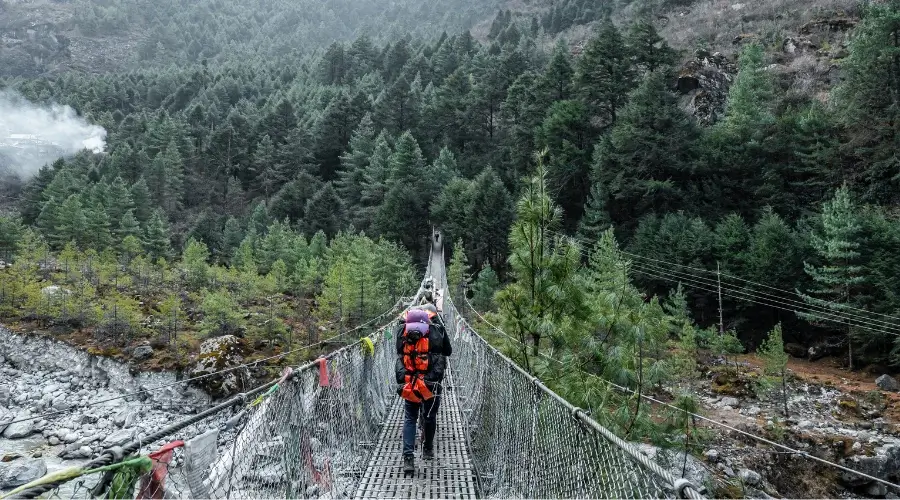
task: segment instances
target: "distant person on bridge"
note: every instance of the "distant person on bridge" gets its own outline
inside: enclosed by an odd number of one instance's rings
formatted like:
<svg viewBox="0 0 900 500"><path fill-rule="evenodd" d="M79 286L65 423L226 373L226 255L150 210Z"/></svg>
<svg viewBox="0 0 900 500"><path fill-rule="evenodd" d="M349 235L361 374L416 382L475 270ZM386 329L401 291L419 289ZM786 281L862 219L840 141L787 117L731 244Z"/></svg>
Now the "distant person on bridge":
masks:
<svg viewBox="0 0 900 500"><path fill-rule="evenodd" d="M417 422L420 410L423 414L423 458L431 461L434 457L434 438L436 431L436 418L439 407L443 380L447 364L446 356L452 355L452 347L442 320L433 304L427 304L423 306L414 307L407 311L395 330L396 348L398 358L395 369L399 395L405 400L405 420L403 430L403 465L404 473L410 474L414 472L415 464L414 454Z"/></svg>

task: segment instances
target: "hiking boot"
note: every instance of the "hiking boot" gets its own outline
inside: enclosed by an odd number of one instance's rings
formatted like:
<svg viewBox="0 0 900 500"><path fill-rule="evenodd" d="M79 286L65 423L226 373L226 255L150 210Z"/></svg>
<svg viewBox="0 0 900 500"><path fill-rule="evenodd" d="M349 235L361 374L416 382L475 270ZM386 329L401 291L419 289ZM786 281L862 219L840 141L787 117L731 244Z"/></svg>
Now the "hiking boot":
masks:
<svg viewBox="0 0 900 500"><path fill-rule="evenodd" d="M423 456L424 460L429 460L429 461L434 459L434 453L433 448L424 448L423 452Z"/></svg>
<svg viewBox="0 0 900 500"><path fill-rule="evenodd" d="M403 457L403 470L404 474L413 474L415 469L414 464L414 455L407 455Z"/></svg>

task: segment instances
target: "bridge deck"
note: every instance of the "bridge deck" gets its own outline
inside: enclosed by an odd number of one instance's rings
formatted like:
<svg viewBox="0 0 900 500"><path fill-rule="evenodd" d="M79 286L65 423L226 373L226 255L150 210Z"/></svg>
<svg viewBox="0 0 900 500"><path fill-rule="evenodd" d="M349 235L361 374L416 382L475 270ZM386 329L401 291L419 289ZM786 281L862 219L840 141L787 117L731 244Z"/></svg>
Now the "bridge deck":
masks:
<svg viewBox="0 0 900 500"><path fill-rule="evenodd" d="M477 498L473 469L466 446L459 409L454 391L450 389L444 392L438 414L435 441L435 458L431 461L421 460L421 448L417 442L415 474L406 477L402 470L402 448L403 400L399 399L391 411L381 433L378 443L356 494L356 499L408 498L429 499L447 498L462 499Z"/></svg>

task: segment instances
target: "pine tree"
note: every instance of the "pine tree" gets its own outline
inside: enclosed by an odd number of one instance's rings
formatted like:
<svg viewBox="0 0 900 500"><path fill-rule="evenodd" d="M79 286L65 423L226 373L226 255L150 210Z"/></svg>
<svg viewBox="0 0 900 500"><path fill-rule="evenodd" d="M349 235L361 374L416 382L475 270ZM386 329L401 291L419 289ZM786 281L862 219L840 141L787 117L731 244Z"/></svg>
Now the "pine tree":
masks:
<svg viewBox="0 0 900 500"><path fill-rule="evenodd" d="M473 293L472 304L479 312L489 311L493 311L495 308L494 296L501 286L497 275L489 265L485 265L478 274L473 285Z"/></svg>
<svg viewBox="0 0 900 500"><path fill-rule="evenodd" d="M257 235L265 235L268 228L271 223L271 218L269 214L267 206L264 202L259 202L255 207L251 215L249 225Z"/></svg>
<svg viewBox="0 0 900 500"><path fill-rule="evenodd" d="M186 284L193 290L199 290L207 286L208 279L210 270L207 262L209 258L210 254L206 245L191 238L185 246L182 256L182 261L187 279Z"/></svg>
<svg viewBox="0 0 900 500"><path fill-rule="evenodd" d="M437 195L433 192L432 179L422 179L421 173L424 166L424 159L417 143L411 134L406 132L397 141L396 148L390 159L390 169L391 173L387 192L375 218L375 226L379 234L403 243L407 248L415 252L424 249L420 236L430 232L428 208L430 200ZM413 185L418 187L414 190L408 188Z"/></svg>
<svg viewBox="0 0 900 500"><path fill-rule="evenodd" d="M611 227L612 223L610 216L606 208L608 200L606 190L601 182L594 182L591 187L590 195L587 202L584 215L579 222L578 235L581 240L593 243L599 240L601 234Z"/></svg>
<svg viewBox="0 0 900 500"><path fill-rule="evenodd" d="M122 217L119 226L115 231L115 235L119 240L123 240L128 236L134 236L140 238L141 236L141 228L139 223L135 217L133 209L128 209Z"/></svg>
<svg viewBox="0 0 900 500"><path fill-rule="evenodd" d="M171 254L171 244L168 225L163 213L160 209L156 209L146 227L144 239L145 248L150 257L154 259L167 259Z"/></svg>
<svg viewBox="0 0 900 500"><path fill-rule="evenodd" d="M116 177L110 185L107 200L107 213L110 224L114 231L122 225L122 220L126 212L135 208L131 193L129 191L124 181L121 177Z"/></svg>
<svg viewBox="0 0 900 500"><path fill-rule="evenodd" d="M632 57L637 65L651 72L663 67L671 65L675 62L676 53L658 33L648 17L640 17L629 28L625 42Z"/></svg>
<svg viewBox="0 0 900 500"><path fill-rule="evenodd" d="M835 91L835 100L840 118L849 132L848 148L856 158L854 172L861 180L864 201L885 204L896 204L900 196L900 177L897 173L900 165L897 154L900 149L900 131L897 126L900 121L900 65L896 56L900 48L900 3L896 0L869 4L859 25L854 29L848 56L841 64L842 71L841 84Z"/></svg>
<svg viewBox="0 0 900 500"><path fill-rule="evenodd" d="M112 243L111 231L111 224L105 208L96 201L84 211L86 220L85 233L86 242L90 247L99 251L108 247Z"/></svg>
<svg viewBox="0 0 900 500"><path fill-rule="evenodd" d="M81 248L86 248L85 245L88 241L86 233L87 225L87 219L78 195L73 194L69 196L61 206L59 210L59 216L58 221L53 233L47 236L51 242L56 242L59 247L69 242L74 242Z"/></svg>
<svg viewBox="0 0 900 500"><path fill-rule="evenodd" d="M721 265L721 272L739 276L747 276L749 272L748 263L751 236L750 229L740 215L732 213L727 216L715 226L715 232L714 249L717 262Z"/></svg>
<svg viewBox="0 0 900 500"><path fill-rule="evenodd" d="M229 216L225 223L223 235L223 251L226 261L230 259L236 249L241 243L244 237L243 231L238 221L233 217Z"/></svg>
<svg viewBox="0 0 900 500"><path fill-rule="evenodd" d="M504 263L507 252L507 244L509 229L514 219L514 207L511 197L497 174L489 166L480 173L470 185L466 200L469 204L467 208L466 226L469 243L468 255L478 267L488 262L494 269L500 269Z"/></svg>
<svg viewBox="0 0 900 500"><path fill-rule="evenodd" d="M275 157L275 147L272 140L267 133L259 142L253 156L253 171L255 175L254 182L257 192L262 193L266 200L275 192L277 188L283 181L283 176L277 163Z"/></svg>
<svg viewBox="0 0 900 500"><path fill-rule="evenodd" d="M151 195L145 179L142 176L131 188L131 195L134 205L134 215L138 222L145 226L150 220L152 215L153 207L151 203Z"/></svg>
<svg viewBox="0 0 900 500"><path fill-rule="evenodd" d="M834 197L824 203L821 218L821 232L812 235L811 241L814 250L823 264L820 267L804 262L805 271L813 281L813 287L805 293L797 291L806 304L826 311L822 313L797 312L798 316L814 324L841 323L835 316L851 312L853 308L861 306L860 301L861 288L866 282L864 271L860 261L861 233L861 226L857 210L852 200L847 186L844 185L835 192ZM848 338L849 367L853 370L853 345L855 333L854 328L848 325L842 327Z"/></svg>
<svg viewBox="0 0 900 500"><path fill-rule="evenodd" d="M53 196L43 203L43 206L36 220L36 224L43 236L55 247L59 247L68 242L65 240L59 240L62 236L57 233L62 206L63 201Z"/></svg>
<svg viewBox="0 0 900 500"><path fill-rule="evenodd" d="M305 211L304 225L306 234L312 235L322 231L329 238L335 236L342 227L344 212L344 208L343 203L331 183L326 183L307 203Z"/></svg>
<svg viewBox="0 0 900 500"><path fill-rule="evenodd" d="M590 154L594 132L585 106L579 101L570 100L554 102L547 111L544 121L535 133L537 145L542 148L546 148L548 152L548 180L552 191L558 193L558 201L565 213L575 220L582 214L589 191L588 175L590 170Z"/></svg>
<svg viewBox="0 0 900 500"><path fill-rule="evenodd" d="M562 335L563 323L578 322L585 319L580 315L590 309L584 306L580 288L576 284L576 272L581 254L574 242L551 236L551 232L559 230L563 212L549 198L543 158L539 157L537 172L530 178L517 207L518 216L511 229L509 238L510 252L509 260L513 282L498 293L496 299L504 328L515 335L523 345L531 341L532 355L537 356L542 338ZM532 369L527 351L523 348L522 355L527 369Z"/></svg>
<svg viewBox="0 0 900 500"><path fill-rule="evenodd" d="M606 209L616 225L633 223L648 212L665 213L684 208L686 198L685 187L691 186L693 146L699 135L690 118L678 106L675 97L667 91L664 73L654 72L647 74L640 86L631 94L629 102L621 113L620 120L594 152L593 182L601 184L608 193Z"/></svg>
<svg viewBox="0 0 900 500"><path fill-rule="evenodd" d="M417 127L421 104L420 97L412 93L410 77L402 73L399 78L391 84L380 94L375 103L375 121L390 133L398 135L407 130L415 130Z"/></svg>
<svg viewBox="0 0 900 500"><path fill-rule="evenodd" d="M779 322L769 333L767 338L763 341L757 351L758 355L762 358L764 366L763 365L765 375L775 378L780 388L783 410L785 419L789 417L788 410L787 371L788 354L784 350L784 343L782 337L782 328Z"/></svg>
<svg viewBox="0 0 900 500"><path fill-rule="evenodd" d="M574 73L569 52L564 40L559 40L555 48L551 59L545 70L541 80L541 86L548 94L550 102L565 100L570 99L572 95L572 81Z"/></svg>
<svg viewBox="0 0 900 500"><path fill-rule="evenodd" d="M458 239L453 247L453 251L450 265L447 270L447 280L452 300L458 308L464 304L463 291L467 284L467 272L466 274L467 261L462 240Z"/></svg>
<svg viewBox="0 0 900 500"><path fill-rule="evenodd" d="M341 166L335 186L336 190L346 206L352 210L361 205L362 193L365 182L365 172L375 148L375 133L370 113L366 113L361 120L350 141L349 148L340 158Z"/></svg>
<svg viewBox="0 0 900 500"><path fill-rule="evenodd" d="M361 188L361 208L352 215L352 222L354 227L369 234L375 235L374 220L387 192L390 175L390 159L392 152L386 134L382 131L376 139L374 149L363 175L364 182Z"/></svg>
<svg viewBox="0 0 900 500"><path fill-rule="evenodd" d="M602 23L599 33L587 43L582 56L579 60L575 77L576 90L593 115L597 115L605 126L611 125L616 122L619 109L625 104L627 95L632 86L633 72L624 42L617 28L607 19Z"/></svg>

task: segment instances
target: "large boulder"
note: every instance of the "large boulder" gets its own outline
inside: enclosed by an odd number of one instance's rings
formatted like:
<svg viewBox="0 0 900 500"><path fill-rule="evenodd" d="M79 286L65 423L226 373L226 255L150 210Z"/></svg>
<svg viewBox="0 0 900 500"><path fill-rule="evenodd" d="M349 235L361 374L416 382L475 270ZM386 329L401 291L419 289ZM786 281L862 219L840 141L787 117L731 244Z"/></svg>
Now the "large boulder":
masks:
<svg viewBox="0 0 900 500"><path fill-rule="evenodd" d="M26 437L30 435L34 432L34 426L35 420L30 418L33 415L28 411L22 411L15 415L13 422L6 427L2 435L4 438L11 439L17 439Z"/></svg>
<svg viewBox="0 0 900 500"><path fill-rule="evenodd" d="M896 392L900 391L900 383L895 379L887 374L883 374L875 380L875 384L881 389L887 391Z"/></svg>
<svg viewBox="0 0 900 500"><path fill-rule="evenodd" d="M47 468L43 459L29 459L25 460L17 460L7 463L0 463L0 489L8 489L17 487L26 484L43 476L47 473Z"/></svg>
<svg viewBox="0 0 900 500"><path fill-rule="evenodd" d="M695 58L685 63L679 72L677 82L677 90L689 98L687 108L698 120L702 125L710 125L716 122L723 114L728 90L737 72L735 64L722 54L717 52L713 54L703 50L696 50Z"/></svg>
<svg viewBox="0 0 900 500"><path fill-rule="evenodd" d="M205 377L191 383L199 387L215 398L220 398L229 396L243 390L251 383L249 370L245 367L228 371L224 373L218 372L239 366L244 363L244 356L246 349L244 342L234 335L223 335L203 342L197 361L189 374L190 378Z"/></svg>
<svg viewBox="0 0 900 500"><path fill-rule="evenodd" d="M843 460L842 464L850 468L877 478L896 483L900 478L900 445L892 444L876 448L873 456L867 456L855 455ZM867 486L871 481L856 474L845 472L841 474L841 482L850 487Z"/></svg>
<svg viewBox="0 0 900 500"><path fill-rule="evenodd" d="M147 345L136 347L133 351L132 356L135 360L140 361L145 360L151 357L153 353L153 347Z"/></svg>

